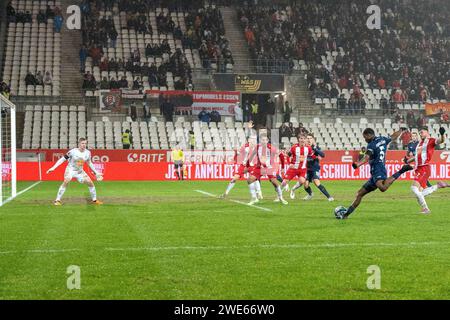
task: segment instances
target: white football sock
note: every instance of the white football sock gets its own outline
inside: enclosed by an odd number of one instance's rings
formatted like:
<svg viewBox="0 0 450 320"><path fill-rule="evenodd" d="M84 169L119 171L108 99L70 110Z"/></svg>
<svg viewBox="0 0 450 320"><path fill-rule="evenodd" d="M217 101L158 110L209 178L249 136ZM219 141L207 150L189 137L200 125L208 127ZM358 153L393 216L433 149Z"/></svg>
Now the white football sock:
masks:
<svg viewBox="0 0 450 320"><path fill-rule="evenodd" d="M253 183L249 184L249 188L252 199L256 198L256 189L254 181Z"/></svg>
<svg viewBox="0 0 450 320"><path fill-rule="evenodd" d="M262 194L261 191L261 187L260 182L261 181L257 180L255 182L255 187L256 191L258 194Z"/></svg>
<svg viewBox="0 0 450 320"><path fill-rule="evenodd" d="M302 183L301 185L298 181L291 190L294 191L301 187L302 185Z"/></svg>
<svg viewBox="0 0 450 320"><path fill-rule="evenodd" d="M281 186L276 186L278 187L275 187L279 200L280 199L282 198L282 191Z"/></svg>
<svg viewBox="0 0 450 320"><path fill-rule="evenodd" d="M61 185L58 191L56 199L58 201L60 201L62 197L66 190L66 188L62 185Z"/></svg>
<svg viewBox="0 0 450 320"><path fill-rule="evenodd" d="M231 181L229 182L231 183L229 183L225 192L226 195L228 195L231 190L232 190L235 185L236 182L233 180Z"/></svg>
<svg viewBox="0 0 450 320"><path fill-rule="evenodd" d="M428 208L424 195L420 192L418 187L416 186L411 186L411 189L412 191L415 195L420 205L423 209L428 209Z"/></svg>
<svg viewBox="0 0 450 320"><path fill-rule="evenodd" d="M429 187L425 189L422 191L422 195L425 197L436 191L438 188L438 186L436 185Z"/></svg>
<svg viewBox="0 0 450 320"><path fill-rule="evenodd" d="M93 187L89 187L89 191L92 199L94 201L97 199L96 194L96 190L95 186Z"/></svg>

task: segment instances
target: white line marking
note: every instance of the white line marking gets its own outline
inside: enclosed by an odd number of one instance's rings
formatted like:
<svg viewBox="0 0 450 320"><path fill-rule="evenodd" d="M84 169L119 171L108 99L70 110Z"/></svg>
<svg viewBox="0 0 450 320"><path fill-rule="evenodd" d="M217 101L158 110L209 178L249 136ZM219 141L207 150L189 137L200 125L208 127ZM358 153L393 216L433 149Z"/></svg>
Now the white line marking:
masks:
<svg viewBox="0 0 450 320"><path fill-rule="evenodd" d="M228 250L251 249L321 249L319 248L328 249L338 248L357 247L412 247L412 248L424 246L448 246L450 242L407 242L405 243L324 243L310 244L306 243L286 244L260 244L236 246L178 246L156 247L130 247L118 248L108 247L99 250L108 251L163 251L186 250L206 250ZM44 254L58 253L73 252L88 251L91 249L80 249L75 248L71 249L44 249L22 250L0 251L0 255L13 254L29 254L33 253Z"/></svg>
<svg viewBox="0 0 450 320"><path fill-rule="evenodd" d="M15 198L10 197L3 202L3 205L13 200L19 196L20 195L24 193L37 185L43 181L39 181L37 182L23 190L17 193Z"/></svg>
<svg viewBox="0 0 450 320"><path fill-rule="evenodd" d="M19 251L21 250L9 251L0 251L0 255L4 254L8 254L27 253L25 254L32 253L60 253L78 251L82 251L79 249L35 249L31 250L27 250Z"/></svg>
<svg viewBox="0 0 450 320"><path fill-rule="evenodd" d="M273 212L274 211L270 209L254 205L250 205L247 203L241 201L229 199L229 201L230 201L241 204L247 206L253 207L261 210L269 212ZM211 193L200 190L195 190L196 192L212 197L217 198L217 195L215 195Z"/></svg>
<svg viewBox="0 0 450 320"><path fill-rule="evenodd" d="M261 244L237 246L183 246L153 247L127 248L105 248L106 251L154 251L177 250L226 250L249 249L294 249L333 248L358 247L408 247L431 246L448 245L450 242L410 242L408 243L332 243L310 244L305 243L289 244Z"/></svg>

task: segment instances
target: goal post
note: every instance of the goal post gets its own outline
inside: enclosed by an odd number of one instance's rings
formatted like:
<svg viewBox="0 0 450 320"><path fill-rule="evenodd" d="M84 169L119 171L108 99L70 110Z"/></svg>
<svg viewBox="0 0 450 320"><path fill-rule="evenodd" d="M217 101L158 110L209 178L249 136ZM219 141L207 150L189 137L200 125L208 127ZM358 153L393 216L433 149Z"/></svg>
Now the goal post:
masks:
<svg viewBox="0 0 450 320"><path fill-rule="evenodd" d="M0 131L0 167L2 172L0 186L0 206L16 197L17 193L17 170L16 147L16 106L2 95L0 95L0 108L1 112Z"/></svg>

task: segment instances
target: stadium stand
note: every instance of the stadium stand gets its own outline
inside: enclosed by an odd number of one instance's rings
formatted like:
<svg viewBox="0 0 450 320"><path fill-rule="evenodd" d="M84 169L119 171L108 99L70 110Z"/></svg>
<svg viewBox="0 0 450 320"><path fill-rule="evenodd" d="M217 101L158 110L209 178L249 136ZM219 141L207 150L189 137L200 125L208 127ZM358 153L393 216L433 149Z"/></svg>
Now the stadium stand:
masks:
<svg viewBox="0 0 450 320"><path fill-rule="evenodd" d="M7 9L8 28L4 61L3 76L4 81L10 84L12 95L29 96L60 96L60 37L56 23L61 15L59 1L40 1L14 0L9 3Z"/></svg>
<svg viewBox="0 0 450 320"><path fill-rule="evenodd" d="M171 2L165 3L168 7L157 6L156 1L135 1L131 3L127 1L108 1L101 2L87 1L88 6L83 7L83 47L79 54L88 57L82 62L85 75L83 86L87 96L96 95L96 89L120 88L141 89L178 90L193 89L191 68L199 69L204 68L232 69L233 61L228 41L224 36L223 22L219 10L214 6L202 7L199 2L186 8L175 1L176 5L171 5ZM100 8L95 7L95 3L100 3Z"/></svg>
<svg viewBox="0 0 450 320"><path fill-rule="evenodd" d="M325 109L337 109L337 98L342 96L346 101L346 107L353 106L355 100L364 99L367 109L379 109L381 97L392 101L401 109L419 109L418 102L441 100L446 100L445 82L450 78L450 41L449 2L444 0L428 1L377 1L383 9L383 28L379 31L366 28L366 16L367 3L362 1L346 1L332 2L322 1L298 1L291 6L268 6L247 4L241 7L238 12L252 56L257 60L258 69L265 72L283 72L269 61L292 59L291 65L295 69L307 71L308 85L315 103L323 105Z"/></svg>
<svg viewBox="0 0 450 320"><path fill-rule="evenodd" d="M287 115L290 121L274 123L281 133L280 142L287 143L301 130L312 132L320 145L327 149L358 149L365 144L361 137L362 128L373 127L380 134L387 134L402 127L417 129L420 123L430 125L432 135L437 133L438 121L423 119L424 101L445 101L448 93L443 85L450 78L449 57L450 24L445 14L448 4L442 0L434 0L435 7L415 0L406 9L400 1L379 1L387 6L383 18L386 23L381 31L368 30L359 23L365 23L363 5L356 1L344 0L339 5L321 0L314 2L304 0L290 6L268 5L242 5L237 10L251 54L257 61L256 71L289 73L294 70L300 71L296 77L305 77L313 99L306 106L314 112L305 117L294 110ZM192 69L227 71L233 70L233 61L220 12L216 6L197 1L188 7L179 1L101 1L85 0L80 4L83 14L82 29L83 47L80 51L86 58L81 65L84 76L83 88L88 96L97 95L97 90L119 88L169 90L192 90ZM46 102L37 99L26 106L22 148L66 148L76 145L76 137L87 136L91 148L122 149L121 133L128 128L132 132L134 149L167 149L188 138L190 130L194 131L196 149L225 150L244 143L246 123L235 122L232 118L224 117L223 121L206 123L193 120L191 116L175 116L175 121L163 121L161 116L152 116L149 121L133 121L124 114L107 117L103 115L92 117L82 102ZM15 95L59 95L59 62L60 40L49 13L58 14L59 1L41 1L13 0L8 8L8 33L5 55L3 93ZM27 80L32 81L38 71L51 73L52 86L26 85ZM327 120L313 107L314 103L333 116ZM303 83L286 90L299 91ZM433 25L427 22L428 15L433 15ZM424 16L416 20L416 12L423 12ZM278 109L277 120L282 117Z"/></svg>
<svg viewBox="0 0 450 320"><path fill-rule="evenodd" d="M194 132L196 150L232 150L244 144L246 137L245 129L248 123L236 122L230 117L225 117L224 121L207 123L198 121L189 122L185 117L180 116L176 118L175 122L166 122L153 117L148 121L133 121L128 116L125 122L112 121L106 116L100 121L86 121L86 110L85 106L31 105L26 107L23 141L22 148L27 149L44 149L48 148L59 149L66 149L77 145L77 137L86 136L92 149L122 149L121 135L126 129L130 129L133 139L133 149L169 149L181 142L187 143L190 129ZM378 134L388 135L404 126L388 118L376 123L369 122L367 118L362 118L357 122L351 122L340 117L332 120L316 117L300 124L296 117L290 117L290 130L284 130L284 123L277 123L275 127L280 128L280 143L285 144L294 142L296 136L300 131L312 133L323 148L331 150L350 150L359 149L366 144L362 138L362 131L368 127L374 128ZM431 121L429 125L431 134L437 136L439 127L443 126L450 130L450 124ZM445 144L450 145L449 136Z"/></svg>

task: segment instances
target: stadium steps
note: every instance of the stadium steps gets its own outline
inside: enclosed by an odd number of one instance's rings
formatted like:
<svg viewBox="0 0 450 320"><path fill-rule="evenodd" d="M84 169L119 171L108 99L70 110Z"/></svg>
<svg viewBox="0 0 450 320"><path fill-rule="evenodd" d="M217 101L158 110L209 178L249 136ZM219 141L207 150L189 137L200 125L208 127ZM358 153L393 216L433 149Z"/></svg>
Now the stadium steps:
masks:
<svg viewBox="0 0 450 320"><path fill-rule="evenodd" d="M300 74L298 75L292 75L287 77L287 90L288 100L290 100L291 107L295 108L294 109L294 115L296 112L299 117L306 116L316 116L320 114L321 110L319 106L315 105L313 100L312 100L310 91L308 90L307 83L304 77L304 74Z"/></svg>
<svg viewBox="0 0 450 320"><path fill-rule="evenodd" d="M229 42L234 61L233 72L255 72L253 65L250 64L251 57L248 49L248 45L245 39L244 32L238 19L236 10L232 7L221 7L220 10L223 18L225 31L225 35Z"/></svg>
<svg viewBox="0 0 450 320"><path fill-rule="evenodd" d="M61 30L61 68L62 102L65 99L75 100L80 99L80 105L82 102L82 77L80 70L79 50L82 43L81 35L81 31L77 30L68 30L65 25ZM74 3L64 0L62 2L63 7L66 7ZM64 11L64 24L67 20L67 15Z"/></svg>

